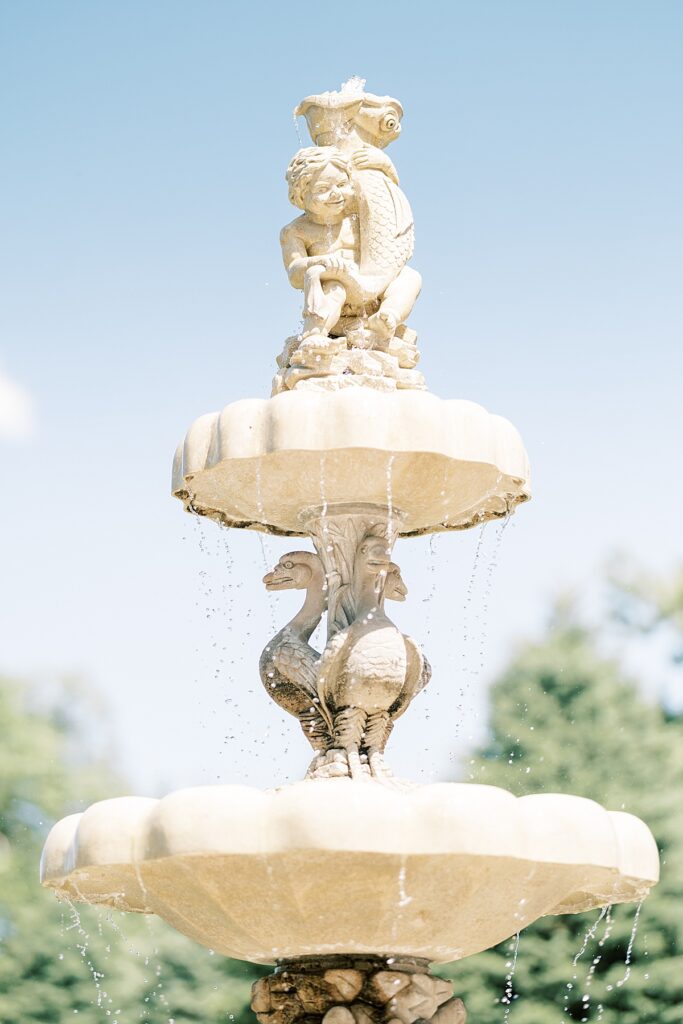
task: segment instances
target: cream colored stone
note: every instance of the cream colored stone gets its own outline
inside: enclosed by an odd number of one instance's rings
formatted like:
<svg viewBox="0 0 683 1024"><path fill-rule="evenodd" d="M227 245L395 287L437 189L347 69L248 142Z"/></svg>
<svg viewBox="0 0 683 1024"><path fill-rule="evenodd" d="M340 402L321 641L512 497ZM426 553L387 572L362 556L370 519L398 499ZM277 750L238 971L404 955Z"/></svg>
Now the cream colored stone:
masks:
<svg viewBox="0 0 683 1024"><path fill-rule="evenodd" d="M501 789L471 784L438 784L400 793L375 784L342 779L299 783L278 791L263 792L240 786L219 786L179 791L158 802L129 798L107 801L57 824L46 841L41 870L42 882L67 898L156 913L181 932L226 955L267 964L283 957L384 951L446 963L491 947L545 914L572 912L642 899L658 879L658 850L646 825L629 815L607 812L591 801L559 794L516 798Z"/></svg>
<svg viewBox="0 0 683 1024"><path fill-rule="evenodd" d="M361 81L353 78L339 91L307 97L296 110L306 118L315 145L298 150L286 171L290 201L304 212L281 231L283 261L292 286L304 292L303 329L294 346L289 338L278 364L285 370L276 376L273 392L310 386L310 379L335 377L337 387L350 386L337 379L344 372L359 386L379 387L373 377L393 379L402 388L424 388L422 375L401 373L399 367L413 367L418 359L414 332L405 326L421 288L421 276L407 264L413 252L414 234L412 211L399 183L395 166L382 150L399 135L402 107L395 99L365 93ZM352 356L362 350L368 357L370 349L378 354L400 351L399 364L380 362L370 369ZM331 368L324 356L345 352L341 367ZM288 372L288 367L308 367L308 374ZM409 354L403 351L408 334ZM315 353L313 363L308 357L312 348Z"/></svg>
<svg viewBox="0 0 683 1024"><path fill-rule="evenodd" d="M439 1008L431 1020L431 1024L466 1024L467 1018L466 1010L463 1001L459 998L455 997L450 999Z"/></svg>
<svg viewBox="0 0 683 1024"><path fill-rule="evenodd" d="M460 400L444 401L427 392L405 391L385 395L358 387L333 393L287 392L268 399L251 399L235 402L219 413L202 416L192 426L175 456L172 491L191 510L229 525L287 535L306 535L303 517L316 507L354 503L393 507L400 522L400 536L475 526L485 520L505 516L529 497L529 464L519 435L509 421L493 415L474 403Z"/></svg>

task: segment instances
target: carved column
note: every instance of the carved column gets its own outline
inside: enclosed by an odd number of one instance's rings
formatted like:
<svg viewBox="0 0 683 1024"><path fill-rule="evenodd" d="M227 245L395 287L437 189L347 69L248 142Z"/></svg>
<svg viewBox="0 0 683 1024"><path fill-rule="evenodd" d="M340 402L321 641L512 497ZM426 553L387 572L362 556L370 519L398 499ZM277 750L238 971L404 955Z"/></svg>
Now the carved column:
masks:
<svg viewBox="0 0 683 1024"><path fill-rule="evenodd" d="M337 955L333 956L303 957L280 961L273 974L256 982L253 987L251 1006L260 1024L408 1024L423 1021L433 1024L465 1024L467 1015L462 1000L453 996L451 983L429 974L428 960L409 957Z"/></svg>
<svg viewBox="0 0 683 1024"><path fill-rule="evenodd" d="M386 539L386 553L391 554L398 535L402 515L400 511L382 505L340 504L307 509L302 515L302 521L311 538L324 567L326 576L328 609L327 624L329 638L352 623L356 617L356 609L352 583L356 556L360 543L368 536Z"/></svg>

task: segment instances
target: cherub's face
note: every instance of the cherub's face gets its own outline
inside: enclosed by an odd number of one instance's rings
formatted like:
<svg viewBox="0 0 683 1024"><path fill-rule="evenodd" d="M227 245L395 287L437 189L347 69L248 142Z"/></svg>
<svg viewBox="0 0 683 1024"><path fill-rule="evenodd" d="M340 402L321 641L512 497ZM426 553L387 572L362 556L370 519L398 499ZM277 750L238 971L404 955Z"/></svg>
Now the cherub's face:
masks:
<svg viewBox="0 0 683 1024"><path fill-rule="evenodd" d="M330 163L314 176L304 196L304 204L306 212L322 223L334 223L340 221L344 216L353 198L352 188L349 176L345 171Z"/></svg>

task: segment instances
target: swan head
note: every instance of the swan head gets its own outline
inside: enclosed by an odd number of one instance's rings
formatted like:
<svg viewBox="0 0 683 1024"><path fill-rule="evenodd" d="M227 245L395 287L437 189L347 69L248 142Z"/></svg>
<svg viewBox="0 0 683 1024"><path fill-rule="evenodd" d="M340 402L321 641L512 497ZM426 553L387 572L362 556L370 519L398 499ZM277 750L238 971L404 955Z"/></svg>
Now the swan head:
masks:
<svg viewBox="0 0 683 1024"><path fill-rule="evenodd" d="M384 590L384 598L388 600L392 600L401 602L405 601L408 591L408 589L401 576L400 568L395 563L391 563L390 569L387 575Z"/></svg>
<svg viewBox="0 0 683 1024"><path fill-rule="evenodd" d="M391 559L391 552L386 538L369 535L362 540L357 550L354 569L361 576L377 577L381 574L388 574L394 564Z"/></svg>
<svg viewBox="0 0 683 1024"><path fill-rule="evenodd" d="M300 590L309 588L314 580L318 580L322 574L322 566L317 555L304 551L293 551L283 555L273 570L263 577L263 581L268 591L276 591L292 589Z"/></svg>

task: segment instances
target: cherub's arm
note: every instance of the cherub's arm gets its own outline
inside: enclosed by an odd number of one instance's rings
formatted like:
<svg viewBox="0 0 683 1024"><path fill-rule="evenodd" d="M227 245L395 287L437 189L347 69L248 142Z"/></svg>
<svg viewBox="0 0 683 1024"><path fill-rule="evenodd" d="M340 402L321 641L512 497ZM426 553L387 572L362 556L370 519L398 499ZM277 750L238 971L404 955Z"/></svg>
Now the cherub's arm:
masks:
<svg viewBox="0 0 683 1024"><path fill-rule="evenodd" d="M372 169L376 169L381 171L388 176L394 184L399 185L399 180L398 175L391 159L377 147L371 146L365 146L353 152L352 157L354 166L359 170Z"/></svg>
<svg viewBox="0 0 683 1024"><path fill-rule="evenodd" d="M345 262L342 256L338 254L308 256L307 241L304 233L301 229L301 218L284 227L280 235L280 240L284 264L292 286L300 290L304 290L304 275L310 267L319 266L329 270L339 270L343 269Z"/></svg>
<svg viewBox="0 0 683 1024"><path fill-rule="evenodd" d="M283 260L291 285L299 290L304 288L304 273L310 264L305 240L298 228L296 220L284 227L280 234L280 241Z"/></svg>

